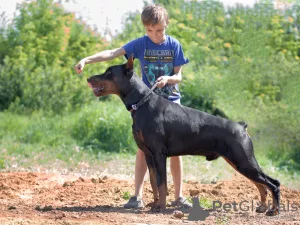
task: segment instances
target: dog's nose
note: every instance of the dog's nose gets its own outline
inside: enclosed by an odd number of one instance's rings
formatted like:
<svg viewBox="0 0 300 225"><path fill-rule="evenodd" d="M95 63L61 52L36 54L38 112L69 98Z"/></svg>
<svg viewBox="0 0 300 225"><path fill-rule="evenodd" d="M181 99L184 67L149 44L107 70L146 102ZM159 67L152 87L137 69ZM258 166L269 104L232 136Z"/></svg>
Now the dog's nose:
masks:
<svg viewBox="0 0 300 225"><path fill-rule="evenodd" d="M87 78L87 82L90 82L90 78Z"/></svg>

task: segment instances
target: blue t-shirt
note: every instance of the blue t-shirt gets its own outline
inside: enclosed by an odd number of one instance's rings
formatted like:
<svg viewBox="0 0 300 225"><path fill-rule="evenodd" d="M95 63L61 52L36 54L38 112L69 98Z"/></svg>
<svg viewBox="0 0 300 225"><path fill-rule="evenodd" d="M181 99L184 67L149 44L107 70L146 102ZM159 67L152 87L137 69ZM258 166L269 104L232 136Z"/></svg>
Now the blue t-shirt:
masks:
<svg viewBox="0 0 300 225"><path fill-rule="evenodd" d="M170 36L166 35L166 40L161 44L157 44L151 41L151 39L146 35L130 42L123 46L126 52L126 58L133 54L134 58L139 59L141 67L142 73L142 80L147 86L151 88L155 83L158 77L163 76L170 76L174 75L174 67L181 66L189 62L187 58L184 57L183 51L181 45L178 40ZM156 88L155 92L163 97L173 101L180 99L181 96L179 91L178 84L172 85L169 84L162 88Z"/></svg>

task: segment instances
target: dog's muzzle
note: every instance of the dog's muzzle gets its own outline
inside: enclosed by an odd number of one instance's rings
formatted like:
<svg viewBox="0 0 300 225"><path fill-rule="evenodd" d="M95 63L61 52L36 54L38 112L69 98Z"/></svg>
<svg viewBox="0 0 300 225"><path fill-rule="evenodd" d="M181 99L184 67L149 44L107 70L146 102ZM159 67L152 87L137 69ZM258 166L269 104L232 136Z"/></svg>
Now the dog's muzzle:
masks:
<svg viewBox="0 0 300 225"><path fill-rule="evenodd" d="M93 91L96 96L100 95L100 93L104 90L104 86L94 86L89 82L88 81L88 85Z"/></svg>

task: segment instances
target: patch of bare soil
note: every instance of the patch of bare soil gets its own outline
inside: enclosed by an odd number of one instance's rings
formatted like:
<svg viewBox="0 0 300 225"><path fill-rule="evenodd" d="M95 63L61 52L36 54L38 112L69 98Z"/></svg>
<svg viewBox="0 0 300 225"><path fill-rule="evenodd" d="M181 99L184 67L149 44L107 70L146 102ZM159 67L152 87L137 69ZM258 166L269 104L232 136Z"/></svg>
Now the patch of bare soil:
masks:
<svg viewBox="0 0 300 225"><path fill-rule="evenodd" d="M235 174L231 180L221 181L214 184L204 184L193 182L184 183L184 196L197 193L200 199L208 199L212 202L219 201L218 206L223 205L217 210L201 210L195 207L187 211L182 211L182 219L175 216L174 211L179 209L168 207L164 213L152 213L149 206L142 210L125 210L122 205L127 201L122 198L127 191L131 193L135 183L131 180L120 180L109 177L83 177L55 174L33 173L0 173L0 224L26 224L30 225L51 224L156 224L300 224L300 192L281 186L281 192L282 210L279 216L270 217L254 212L259 200L259 193L255 186L245 178ZM151 203L152 199L151 188L147 181L144 188L144 200L146 204ZM168 202L173 201L174 191L171 184L169 190Z"/></svg>

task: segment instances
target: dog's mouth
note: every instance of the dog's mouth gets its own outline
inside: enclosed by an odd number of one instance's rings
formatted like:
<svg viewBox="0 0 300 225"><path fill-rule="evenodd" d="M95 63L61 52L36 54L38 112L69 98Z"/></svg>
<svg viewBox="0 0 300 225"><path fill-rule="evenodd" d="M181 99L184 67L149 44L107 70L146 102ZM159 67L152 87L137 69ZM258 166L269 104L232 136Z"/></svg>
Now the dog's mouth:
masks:
<svg viewBox="0 0 300 225"><path fill-rule="evenodd" d="M92 85L89 81L88 83L88 85L93 91L95 96L98 96L96 97L100 96L104 89L104 86L96 86Z"/></svg>

